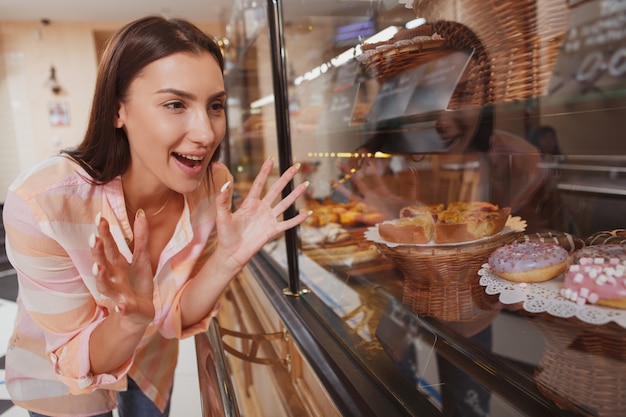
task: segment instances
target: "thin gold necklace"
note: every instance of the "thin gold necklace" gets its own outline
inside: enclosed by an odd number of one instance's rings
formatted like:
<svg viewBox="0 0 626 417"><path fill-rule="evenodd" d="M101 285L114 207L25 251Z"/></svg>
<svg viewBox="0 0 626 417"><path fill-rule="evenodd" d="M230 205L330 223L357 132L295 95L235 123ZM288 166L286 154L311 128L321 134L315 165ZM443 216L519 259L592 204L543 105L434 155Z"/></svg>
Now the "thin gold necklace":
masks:
<svg viewBox="0 0 626 417"><path fill-rule="evenodd" d="M173 194L174 194L171 189L168 197L164 203L160 208L150 215L150 217L152 217L156 216L162 212L166 207L171 199ZM135 217L136 215L137 210L133 209L128 203L127 199L125 197L125 202L126 208L130 210L134 216L131 217ZM122 185L122 192L123 190L123 179L124 178L120 177Z"/></svg>
<svg viewBox="0 0 626 417"><path fill-rule="evenodd" d="M166 207L171 199L173 192L170 191L170 193L168 197L164 203L160 208L150 215L150 217L154 217L161 213ZM137 215L136 214L137 210L133 209L126 201L126 207L133 213L133 217Z"/></svg>

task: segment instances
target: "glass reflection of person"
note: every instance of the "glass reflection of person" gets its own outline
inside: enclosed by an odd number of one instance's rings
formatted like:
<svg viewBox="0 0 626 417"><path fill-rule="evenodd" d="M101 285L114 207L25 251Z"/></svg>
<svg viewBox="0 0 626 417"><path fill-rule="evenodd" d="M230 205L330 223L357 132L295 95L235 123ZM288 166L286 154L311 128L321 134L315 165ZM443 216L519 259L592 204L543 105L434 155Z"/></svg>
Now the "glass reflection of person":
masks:
<svg viewBox="0 0 626 417"><path fill-rule="evenodd" d="M495 203L503 207L511 207L512 214L522 216L528 223L527 232L547 229L540 216L533 215L537 207L535 197L547 183L547 173L542 164L541 154L536 147L523 138L495 128L495 109L489 97L489 79L469 80L473 63L470 63L455 92L453 110L440 111L436 117L435 127L441 145L436 154L424 156L428 158L438 158L440 162L450 161L477 162L479 172L477 189L474 199ZM343 174L348 174L350 187L335 183L337 190L345 196L364 200L392 218L398 216L398 209L404 205L423 204L421 197L416 191L401 193L394 192L384 177L389 167L380 167L380 161L374 163L366 157L339 165ZM453 363L438 355L437 361L442 382L442 393L444 416L483 416L489 414L490 391L462 371ZM491 351L492 335L491 320L494 316L479 325L468 323L469 327L457 326L457 330L476 344ZM419 185L420 179L419 158L399 154L394 157L404 159L403 168L410 176L402 178L404 182ZM360 148L361 155L384 151L385 133L381 130ZM484 53L482 46L477 44L476 48ZM493 72L485 70L480 74L490 74ZM490 62L485 56L480 62Z"/></svg>
<svg viewBox="0 0 626 417"><path fill-rule="evenodd" d="M494 128L494 110L492 106L483 106L463 109L455 112L443 112L436 122L436 129L447 148L445 154L450 155L463 154L468 160L477 159L480 172L477 199L492 202L504 207L511 207L512 214L522 216L528 223L528 231L541 229L540 219L529 218L523 214L531 213L536 207L529 207L533 202L533 196L540 191L547 179L547 172L541 165L542 159L539 150L523 138L511 134ZM440 156L444 161L447 156Z"/></svg>
<svg viewBox="0 0 626 417"><path fill-rule="evenodd" d="M456 45L459 49L472 48L474 51L466 68L459 80L449 104L449 110L441 111L436 115L435 128L440 142L439 146L429 158L439 160L439 166L448 162L470 161L479 163L479 185L474 199L493 202L503 207L511 207L512 214L533 212L532 198L546 182L546 171L541 165L541 154L538 149L523 138L495 128L495 114L491 92L494 69L490 67L490 59L481 41L471 29L458 23L441 21L435 24L437 33L444 33L448 46ZM380 205L385 202L394 209L380 208L389 217L396 217L401 204L420 204L420 194L409 191L400 195L384 187L385 179L370 178L382 172L379 166L377 170L367 169L380 164L365 160L359 162L358 166L365 168L351 173L352 188L356 193L355 197ZM420 167L415 162L415 154L404 158L404 169L413 175L398 176L405 182L403 189L407 190L406 183L418 185L424 179L419 178ZM364 154L384 150L387 140L385 130L380 130L361 146ZM339 166L344 173L349 173L356 165L352 162ZM529 221L529 230L545 228L541 223L535 226ZM407 140L420 140L419 133ZM397 154L394 159L403 158Z"/></svg>
<svg viewBox="0 0 626 417"><path fill-rule="evenodd" d="M560 148L556 129L548 125L541 125L532 134L530 138L530 142L539 149L540 152L544 155L562 155Z"/></svg>
<svg viewBox="0 0 626 417"><path fill-rule="evenodd" d="M524 213L525 217L534 218L533 224L541 223L546 230L558 230L576 234L580 232L575 214L575 208L566 204L558 185L561 180L561 171L559 165L565 158L560 146L557 132L555 128L549 125L541 125L532 132L529 138L529 142L538 148L548 172L546 180L540 189L533 197L533 211Z"/></svg>
<svg viewBox="0 0 626 417"><path fill-rule="evenodd" d="M459 110L441 112L436 122L436 130L446 151L425 157L430 159L437 158L439 165L444 165L448 162L478 162L479 181L474 199L495 203L503 207L511 207L512 214L524 217L528 223L528 231L546 229L539 219L527 215L533 213L533 198L545 185L547 178L546 170L541 167L542 158L537 148L524 139L506 132L494 129L494 111L492 106L477 106ZM407 175L395 176L403 180L402 189L406 191L400 194L393 191L385 177L390 169L385 162L366 157L355 163L350 162L339 164L344 174L349 174L351 188L335 184L335 188L347 197L362 200L377 207L390 218L397 217L399 210L402 206L423 203L417 190L421 181L419 164L424 164L421 157L396 155L388 161L393 161L402 168ZM379 150L384 134L380 132L360 149L362 155L371 154ZM397 163L398 159L402 159L403 163Z"/></svg>

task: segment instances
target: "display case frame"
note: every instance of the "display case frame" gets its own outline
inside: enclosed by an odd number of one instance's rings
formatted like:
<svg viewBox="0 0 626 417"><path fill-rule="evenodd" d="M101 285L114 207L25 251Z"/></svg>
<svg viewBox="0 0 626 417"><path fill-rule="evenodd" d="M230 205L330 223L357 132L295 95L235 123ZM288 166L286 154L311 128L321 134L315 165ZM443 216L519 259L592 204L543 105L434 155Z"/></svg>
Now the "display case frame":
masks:
<svg viewBox="0 0 626 417"><path fill-rule="evenodd" d="M376 332L381 322L388 324L390 308L405 313L410 323L399 331L418 328L423 342L428 341L420 350L433 352L505 403L499 415L589 415L608 416L613 412L595 404L578 404L571 393L548 393L537 385L536 377L541 359L539 353L526 362L519 352L525 346L502 348L498 346L486 348L452 323L432 317L425 317L400 302L398 289L382 281L389 270L378 270L376 279L362 269L332 265L316 269L302 248L302 230L292 229L277 243L271 242L247 267L272 303L343 415L446 415L439 397L423 387L413 386L405 380L391 346L386 346ZM355 149L377 135L386 138L383 144L367 151L389 153L418 153L415 149L406 150L405 145L436 131L435 122L441 113L454 113L459 110L451 101L445 109L357 123L352 120L346 124L302 134L293 118L294 75L288 59L290 55L289 38L285 33L284 1L268 0L265 6L267 31L262 39L246 39L246 48L256 41L266 44L264 51L269 57L274 106L264 114L266 143L275 142L281 173L295 162L308 163L292 147L300 139L328 141L327 136L340 138ZM525 77L536 81L520 95L506 93L514 81L507 85L495 82L482 106L496 109L498 127L529 128L548 123L562 127L574 120L581 125L597 123L603 112L610 113L611 132L617 132L621 125L623 88L619 86L601 93L545 96L563 37L568 34L562 28L585 23L579 17L589 13L575 10L597 6L598 1L570 2L570 12L549 13L558 6L557 1L538 2L533 14L539 29L532 33L542 35L528 42L547 53L537 58L538 65L530 69ZM569 137L565 153L542 164L557 176L558 188L565 193L571 208L584 201L590 194L603 194L600 184L621 177L626 151L613 141L605 140L594 150L582 141L583 133L564 128ZM540 353L546 340L535 320L542 318L516 306L499 306L498 317L492 323L500 334L506 326L513 326L518 342L527 337ZM468 14L456 1L418 1L413 2L433 19L449 17L447 6L454 5L460 23L472 26ZM362 302L357 307L347 302L348 311L338 314L334 296L335 291L357 292ZM582 228L569 230L586 236L598 230L619 227L619 218L612 217L600 226L586 221ZM511 18L527 12L531 2L521 2L511 9ZM626 189L622 181L614 181L610 198L620 199L620 190ZM491 51L496 59L505 60L508 50ZM327 173L315 174L304 179L328 179ZM361 333L371 320L370 340ZM320 281L310 280L313 274L328 274ZM484 23L477 31L487 40ZM592 181L589 189L582 188L583 180ZM295 205L286 215L290 218L296 211ZM620 201L610 201L611 206L619 207ZM430 149L422 153L435 154L437 150ZM598 218L598 209L588 209ZM289 21L292 36L294 23ZM359 95L349 96L358 101ZM496 22L505 26L508 21Z"/></svg>

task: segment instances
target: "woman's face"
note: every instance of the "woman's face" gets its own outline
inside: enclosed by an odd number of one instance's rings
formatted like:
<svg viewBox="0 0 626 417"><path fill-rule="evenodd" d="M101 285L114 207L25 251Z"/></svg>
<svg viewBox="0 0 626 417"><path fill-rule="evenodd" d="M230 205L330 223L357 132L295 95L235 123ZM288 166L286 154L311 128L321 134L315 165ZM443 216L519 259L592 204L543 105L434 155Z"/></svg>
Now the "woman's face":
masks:
<svg viewBox="0 0 626 417"><path fill-rule="evenodd" d="M480 107L469 107L459 110L441 112L436 121L436 130L438 134L446 153L463 153L467 150L475 132L480 113Z"/></svg>
<svg viewBox="0 0 626 417"><path fill-rule="evenodd" d="M225 109L226 96L223 77L217 61L211 54L177 53L150 63L132 82L125 99L121 104L115 126L124 128L130 145L131 163L126 175L140 178L147 188L152 187L157 188L163 185L180 193L188 193L196 189L203 179L211 158L224 136L226 128Z"/></svg>

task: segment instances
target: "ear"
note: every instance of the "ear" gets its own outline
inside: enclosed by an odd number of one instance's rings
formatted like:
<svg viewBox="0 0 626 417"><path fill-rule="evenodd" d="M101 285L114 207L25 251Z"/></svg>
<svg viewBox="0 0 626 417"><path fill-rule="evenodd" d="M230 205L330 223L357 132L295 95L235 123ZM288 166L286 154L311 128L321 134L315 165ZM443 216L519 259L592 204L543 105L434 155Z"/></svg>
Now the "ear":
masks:
<svg viewBox="0 0 626 417"><path fill-rule="evenodd" d="M114 118L114 126L117 128L122 128L125 124L126 113L124 104L123 103L119 105L118 111L115 117Z"/></svg>

